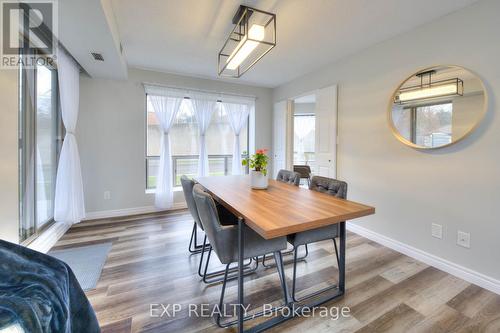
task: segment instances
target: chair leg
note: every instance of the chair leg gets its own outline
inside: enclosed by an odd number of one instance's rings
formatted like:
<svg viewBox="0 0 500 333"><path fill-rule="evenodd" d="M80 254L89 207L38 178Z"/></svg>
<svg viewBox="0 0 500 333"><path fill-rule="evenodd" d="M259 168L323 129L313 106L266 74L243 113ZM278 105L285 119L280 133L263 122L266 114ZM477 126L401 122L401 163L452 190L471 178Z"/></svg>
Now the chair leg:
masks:
<svg viewBox="0 0 500 333"><path fill-rule="evenodd" d="M337 261L337 265L338 269L340 267L340 263L338 251L336 240L334 237L333 240L335 251Z"/></svg>
<svg viewBox="0 0 500 333"><path fill-rule="evenodd" d="M302 256L297 258L298 261L301 261L306 259L309 253L308 250L308 246L309 245L305 244L305 254ZM263 266L266 268L270 268L274 266L271 264L266 265L265 263L266 259L266 255L264 255L263 258ZM294 254L294 249L292 249L287 251L281 252L283 256L284 255ZM284 264L288 264L291 262L286 262Z"/></svg>
<svg viewBox="0 0 500 333"><path fill-rule="evenodd" d="M203 282L208 283L207 280L207 271L209 263L212 250L212 248L210 248L207 255L207 258L203 275ZM227 268L226 270L223 272L227 272Z"/></svg>
<svg viewBox="0 0 500 333"><path fill-rule="evenodd" d="M262 260L262 264L265 268L269 268L268 267L265 263L266 258L266 254L264 254Z"/></svg>
<svg viewBox="0 0 500 333"><path fill-rule="evenodd" d="M305 244L305 255L299 258L298 259L298 260L302 260L306 258L308 255L309 254L308 249L308 244Z"/></svg>
<svg viewBox="0 0 500 333"><path fill-rule="evenodd" d="M296 277L297 255L297 248L295 248L293 266L292 288L292 298L294 302L299 302L305 299L307 299L316 296L325 292L329 290L338 288L338 286L337 285L333 285L307 295L301 298L297 298L296 295ZM335 249L338 268L340 267L339 260L338 251L335 238L333 238L334 247Z"/></svg>
<svg viewBox="0 0 500 333"><path fill-rule="evenodd" d="M201 251L201 255L199 263L198 271L198 275L201 277L203 277L202 272L201 273L203 261L205 251ZM207 241L207 236L206 235L204 236L203 247L201 248L205 249ZM211 247L209 244L208 248L211 249Z"/></svg>
<svg viewBox="0 0 500 333"><path fill-rule="evenodd" d="M239 321L234 320L224 323L222 323L221 311L224 307L224 299L227 282L229 280L230 264L228 264L224 271L224 275L222 281L222 288L220 297L219 302L219 310L216 314L216 324L222 328L226 328L234 325ZM282 306L275 307L270 311L276 311L280 309L289 305L292 301L289 295L286 282L281 252L278 251L274 253L277 263L277 269L283 291L285 304ZM256 318L260 317L266 314L263 310L258 312L244 317L243 320L246 321Z"/></svg>
<svg viewBox="0 0 500 333"><path fill-rule="evenodd" d="M190 240L189 247L188 249L191 254L198 254L205 250L207 249L201 244L198 244L197 241L197 226L196 222L194 222Z"/></svg>
<svg viewBox="0 0 500 333"><path fill-rule="evenodd" d="M223 309L224 303L224 298L227 281L228 273L230 265L231 264L227 264L224 273L222 288L219 303L219 311L217 311L216 318L216 322L219 327L223 327L221 321L221 309Z"/></svg>

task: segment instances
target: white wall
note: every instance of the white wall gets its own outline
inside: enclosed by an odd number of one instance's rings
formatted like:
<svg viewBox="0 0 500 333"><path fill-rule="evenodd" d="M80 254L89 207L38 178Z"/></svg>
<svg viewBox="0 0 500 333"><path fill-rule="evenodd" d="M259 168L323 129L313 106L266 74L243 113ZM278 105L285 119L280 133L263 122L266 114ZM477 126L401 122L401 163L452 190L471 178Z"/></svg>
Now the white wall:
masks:
<svg viewBox="0 0 500 333"><path fill-rule="evenodd" d="M0 239L16 243L19 241L19 219L18 196L18 91L18 71L13 69L1 69L0 74L0 173Z"/></svg>
<svg viewBox="0 0 500 333"><path fill-rule="evenodd" d="M500 28L500 1L484 0L410 32L374 46L275 89L273 99L277 101L333 84L339 83L339 123L338 176L349 183L348 198L376 206L376 215L354 222L383 235L496 279L500 279L500 167L500 125L498 100L500 89L500 44L496 35ZM391 96L402 80L417 70L438 64L453 64L462 66L475 72L485 83L489 97L489 106L487 114L478 129L469 137L450 147L429 151L419 151L401 144L392 134L387 123L387 113ZM471 233L471 249L456 246L457 229ZM431 237L431 221L444 225L444 239L440 240Z"/></svg>
<svg viewBox="0 0 500 333"><path fill-rule="evenodd" d="M255 147L271 148L272 90L267 88L260 88L217 81L135 69L131 69L127 80L121 81L115 80L93 79L82 75L80 81L80 111L77 129L77 136L81 159L87 213L128 209L143 207L152 207L154 200L154 194L145 194L145 94L142 82L162 84L172 86L256 96L255 134ZM182 192L176 192L174 201L183 202ZM111 200L104 200L104 191L111 191Z"/></svg>

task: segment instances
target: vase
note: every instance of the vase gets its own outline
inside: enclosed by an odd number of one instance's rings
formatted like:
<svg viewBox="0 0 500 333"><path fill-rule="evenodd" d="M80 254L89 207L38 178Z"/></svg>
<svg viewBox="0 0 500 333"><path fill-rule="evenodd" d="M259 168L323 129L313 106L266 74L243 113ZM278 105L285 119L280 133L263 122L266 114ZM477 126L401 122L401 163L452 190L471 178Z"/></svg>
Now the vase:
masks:
<svg viewBox="0 0 500 333"><path fill-rule="evenodd" d="M267 189L268 185L268 176L261 173L263 172L252 170L250 172L250 179L251 187L254 189Z"/></svg>

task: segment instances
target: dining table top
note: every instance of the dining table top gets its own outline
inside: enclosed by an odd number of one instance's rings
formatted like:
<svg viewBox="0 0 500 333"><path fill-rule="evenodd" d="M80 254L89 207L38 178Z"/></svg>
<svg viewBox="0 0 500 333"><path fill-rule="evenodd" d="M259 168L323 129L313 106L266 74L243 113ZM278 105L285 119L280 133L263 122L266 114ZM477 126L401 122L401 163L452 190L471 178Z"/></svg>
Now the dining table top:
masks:
<svg viewBox="0 0 500 333"><path fill-rule="evenodd" d="M221 204L234 214L243 218L245 223L264 238L269 239L309 230L373 214L376 208L356 202L335 197L328 194L315 191L270 179L268 189L252 189L250 185L250 176L244 175L242 176L223 176L195 177L196 181L200 184Z"/></svg>

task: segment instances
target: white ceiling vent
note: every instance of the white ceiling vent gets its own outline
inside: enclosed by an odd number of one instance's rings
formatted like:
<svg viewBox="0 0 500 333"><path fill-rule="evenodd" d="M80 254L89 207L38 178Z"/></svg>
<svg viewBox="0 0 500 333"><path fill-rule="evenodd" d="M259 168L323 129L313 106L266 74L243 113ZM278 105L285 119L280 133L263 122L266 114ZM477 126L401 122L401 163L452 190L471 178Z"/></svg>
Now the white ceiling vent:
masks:
<svg viewBox="0 0 500 333"><path fill-rule="evenodd" d="M101 53L91 52L91 54L96 61L104 61L104 59Z"/></svg>

